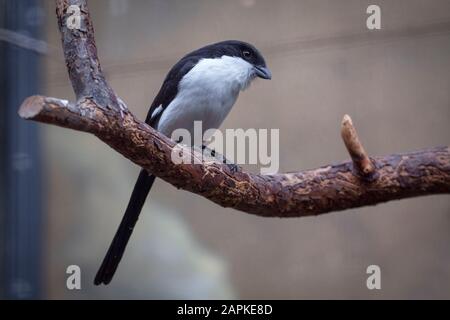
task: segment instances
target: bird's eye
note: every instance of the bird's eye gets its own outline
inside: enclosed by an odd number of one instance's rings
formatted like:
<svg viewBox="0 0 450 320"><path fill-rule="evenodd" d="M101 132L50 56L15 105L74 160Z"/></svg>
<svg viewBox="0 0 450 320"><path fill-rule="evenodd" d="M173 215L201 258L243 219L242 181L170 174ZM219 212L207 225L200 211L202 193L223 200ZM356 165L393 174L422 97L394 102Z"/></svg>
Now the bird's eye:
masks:
<svg viewBox="0 0 450 320"><path fill-rule="evenodd" d="M251 55L250 51L244 50L243 53L244 58L248 59L249 57L250 59Z"/></svg>

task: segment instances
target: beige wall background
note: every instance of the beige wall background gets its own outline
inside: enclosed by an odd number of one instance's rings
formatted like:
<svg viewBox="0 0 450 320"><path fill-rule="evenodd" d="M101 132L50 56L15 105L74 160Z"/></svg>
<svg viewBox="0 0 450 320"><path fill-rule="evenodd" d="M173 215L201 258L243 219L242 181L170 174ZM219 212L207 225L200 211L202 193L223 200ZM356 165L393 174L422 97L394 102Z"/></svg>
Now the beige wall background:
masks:
<svg viewBox="0 0 450 320"><path fill-rule="evenodd" d="M92 281L122 216L139 169L92 136L54 127L42 126L45 150L47 201L46 280L49 298L336 298L450 298L450 199L447 195L416 198L316 217L297 219L265 219L222 208L204 199L157 180L113 282L107 287L93 287ZM143 118L167 71L183 54L209 43L227 39L241 39L255 44L262 51L273 74L273 81L258 81L242 94L222 128L280 128L280 171L293 171L315 167L349 158L339 136L340 121L345 113L351 114L369 154L380 155L448 144L450 135L450 2L445 0L328 1L212 0L161 0L143 1L102 0L90 1L100 59L111 84L134 113ZM46 95L74 99L62 57L53 4L48 1L47 35L51 53L46 60ZM382 31L368 31L365 25L367 5L377 3L382 9ZM82 268L82 291L67 291L65 268L75 263ZM369 291L366 287L366 267L372 264L380 265L382 274L382 290Z"/></svg>

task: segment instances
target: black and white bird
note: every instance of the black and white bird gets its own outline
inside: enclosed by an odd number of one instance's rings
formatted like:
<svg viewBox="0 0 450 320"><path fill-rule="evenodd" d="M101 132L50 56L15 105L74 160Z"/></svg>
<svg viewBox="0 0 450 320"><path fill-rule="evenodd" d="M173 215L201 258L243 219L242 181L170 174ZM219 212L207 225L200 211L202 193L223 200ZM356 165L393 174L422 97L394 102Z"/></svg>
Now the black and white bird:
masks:
<svg viewBox="0 0 450 320"><path fill-rule="evenodd" d="M271 74L261 53L252 45L241 41L229 40L205 46L188 54L172 67L165 79L159 92L153 102L146 118L146 123L170 138L173 131L180 128L187 129L193 135L194 121L202 121L202 131L219 127L230 111L237 99L240 92L246 89L255 78L271 79ZM116 270L148 194L156 177L142 168L134 188L123 218L94 281L95 285L108 284L111 280Z"/></svg>

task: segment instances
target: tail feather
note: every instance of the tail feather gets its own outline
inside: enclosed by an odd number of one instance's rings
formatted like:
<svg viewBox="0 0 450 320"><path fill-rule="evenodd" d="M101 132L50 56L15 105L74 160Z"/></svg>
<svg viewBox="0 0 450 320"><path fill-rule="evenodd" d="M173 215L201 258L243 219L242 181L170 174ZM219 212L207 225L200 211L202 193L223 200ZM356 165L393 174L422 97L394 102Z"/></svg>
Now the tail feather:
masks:
<svg viewBox="0 0 450 320"><path fill-rule="evenodd" d="M105 284L106 285L110 283L119 264L138 218L144 204L147 196L155 180L155 175L149 175L146 170L142 169L137 180L124 215L106 255L98 271L94 281L95 285Z"/></svg>

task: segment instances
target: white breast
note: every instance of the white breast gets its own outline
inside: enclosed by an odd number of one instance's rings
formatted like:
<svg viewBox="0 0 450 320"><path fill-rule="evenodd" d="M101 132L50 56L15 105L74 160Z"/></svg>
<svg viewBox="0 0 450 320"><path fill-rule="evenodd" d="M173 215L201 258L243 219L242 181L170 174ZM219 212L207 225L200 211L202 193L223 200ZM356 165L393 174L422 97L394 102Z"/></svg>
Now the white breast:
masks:
<svg viewBox="0 0 450 320"><path fill-rule="evenodd" d="M252 65L240 58L235 57L223 56L224 57L213 59L202 59L184 76L180 82L177 95L161 116L158 126L159 131L170 137L173 131L180 128L187 129L193 136L193 125L194 121L202 121L202 125L203 131L212 128L218 128L228 114L235 102L238 96L240 91L246 89L250 83L255 77Z"/></svg>

